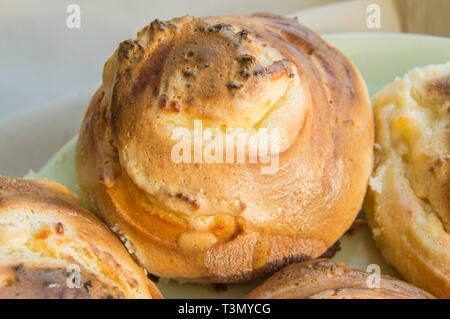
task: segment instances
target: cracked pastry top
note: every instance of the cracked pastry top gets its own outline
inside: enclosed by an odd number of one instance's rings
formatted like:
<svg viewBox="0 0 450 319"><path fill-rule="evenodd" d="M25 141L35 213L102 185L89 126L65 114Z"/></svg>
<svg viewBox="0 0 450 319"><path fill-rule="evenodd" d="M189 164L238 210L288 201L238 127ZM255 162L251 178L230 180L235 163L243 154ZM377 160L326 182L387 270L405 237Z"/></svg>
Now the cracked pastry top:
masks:
<svg viewBox="0 0 450 319"><path fill-rule="evenodd" d="M190 280L225 282L247 280L292 261L318 257L336 241L351 224L361 206L372 164L373 150L373 117L365 84L357 70L345 56L314 33L293 20L270 14L255 14L250 16L196 17L187 16L167 21L155 20L139 32L136 39L122 42L114 54L105 64L102 84L92 99L81 128L76 153L78 182L85 199L98 215L120 235L142 266L159 276ZM274 174L262 174L260 169L268 163L255 162L195 163L174 162L170 155L176 142L170 137L173 130L181 127L193 133L196 120L200 120L203 128L223 132L230 128L248 132L261 129L280 129L279 149L275 155L279 158L279 168Z"/></svg>

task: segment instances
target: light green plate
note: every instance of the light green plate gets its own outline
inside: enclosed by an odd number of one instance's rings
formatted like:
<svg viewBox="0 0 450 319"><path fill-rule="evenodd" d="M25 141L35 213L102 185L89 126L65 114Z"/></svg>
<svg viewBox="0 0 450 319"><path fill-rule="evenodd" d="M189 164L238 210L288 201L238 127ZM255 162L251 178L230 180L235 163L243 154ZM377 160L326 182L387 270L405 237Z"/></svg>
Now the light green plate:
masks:
<svg viewBox="0 0 450 319"><path fill-rule="evenodd" d="M323 36L327 41L338 48L351 59L358 68L366 81L371 95L377 92L385 85L415 66L444 63L450 60L450 39L414 35L376 34L367 34L356 33ZM340 240L342 249L335 255L334 260L343 262L349 266L366 270L368 265L377 264L380 268L382 274L387 274L398 277L394 269L386 263L375 246L367 226L356 228L353 234L346 234ZM157 284L163 294L167 298L240 298L256 286L261 281L254 281L249 283L228 285L226 291L220 292L208 286L193 284L181 284L174 282L161 282ZM76 137L70 141L59 151L36 173L30 173L25 177L32 178L45 178L62 183L77 192L75 176L74 153Z"/></svg>

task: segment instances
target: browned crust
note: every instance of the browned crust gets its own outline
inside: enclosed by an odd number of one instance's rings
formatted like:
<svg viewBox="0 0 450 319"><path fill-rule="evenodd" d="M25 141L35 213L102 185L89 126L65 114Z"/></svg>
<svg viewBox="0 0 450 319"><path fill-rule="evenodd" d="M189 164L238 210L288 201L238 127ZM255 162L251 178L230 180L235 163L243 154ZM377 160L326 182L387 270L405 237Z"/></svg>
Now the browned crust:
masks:
<svg viewBox="0 0 450 319"><path fill-rule="evenodd" d="M62 268L28 268L21 264L5 267L0 267L0 273L2 277L2 284L0 287L0 299L123 299L125 296L119 287L110 284L102 281L93 274L83 269L80 273L80 281L77 286L69 287L67 281L76 281L70 277L73 274Z"/></svg>
<svg viewBox="0 0 450 319"><path fill-rule="evenodd" d="M357 299L424 299L434 298L432 295L408 283L386 276L381 276L379 287L370 287L374 282L370 281L371 274L363 271L347 267L343 264L334 262L329 259L317 259L301 263L293 264L287 267L275 274L245 297L249 299L293 299L316 298Z"/></svg>
<svg viewBox="0 0 450 319"><path fill-rule="evenodd" d="M280 154L281 172L272 176L258 176L259 166L231 165L172 166L167 160L166 144L160 142L153 151L150 145L155 139L145 122L143 114L161 102L154 98L164 84L161 79L163 73L175 72L177 65L165 60L170 52L172 44L163 33L161 46L152 51L137 41L124 43L104 68L104 82L92 99L81 128L76 153L78 183L89 204L108 225L121 234L123 239L133 246L132 252L143 267L159 276L201 281L232 282L251 279L263 273L276 270L288 263L318 257L341 236L350 225L361 207L368 177L372 168L373 122L369 99L365 85L357 70L341 53L327 44L317 35L294 21L273 15L258 14L250 16L205 18L217 23L224 20L257 34L284 55L304 82L307 96L311 95L311 109L307 113L304 127L297 128L296 134L301 134L286 151ZM163 160L159 163L167 178L173 180L184 176L195 183L203 180L218 193L228 193L237 198L244 193L267 207L266 221L258 223L237 215L233 233L209 247L190 251L180 248L178 240L189 228L174 216L161 215L146 205L148 195L145 191L142 182L138 183L119 159L128 142L139 147L141 172L156 171L146 166L145 154L159 154ZM204 81L203 87L193 87L194 93L178 104L161 103L170 107L166 112L183 112L183 108L190 105L188 100L212 102L217 110L224 108L224 113L237 115L224 107L230 97L230 87L223 87L211 101ZM197 23L196 18L188 17L159 24L155 22L141 31L139 37L148 32L153 36L160 36L160 32L173 32L170 25L185 19L193 19L192 26ZM199 115L214 117L213 106L206 109L194 109ZM264 85L265 78L238 89L244 92L252 92L252 85ZM226 43L214 35L208 35L214 43L225 50ZM187 209L195 211L201 203L185 200ZM290 75L289 66L279 66L279 72ZM111 64L119 63L115 76L111 76ZM191 198L182 194L177 199L181 200ZM282 210L284 214L274 214L275 210ZM267 186L278 184L280 189ZM295 182L286 176L295 176ZM247 175L257 176L246 180ZM116 79L111 87L111 78ZM301 167L304 173L297 173ZM155 201L163 206L165 202ZM211 59L218 61L214 54Z"/></svg>
<svg viewBox="0 0 450 319"><path fill-rule="evenodd" d="M31 211L37 220L41 215L43 220L57 220L58 222L48 224L42 231L35 235L44 241L49 237L54 236L59 237L63 240L73 240L95 257L96 263L112 278L117 278L117 285L125 284L130 285L137 292L132 297L149 298L162 298L161 294L154 284L146 277L142 269L134 263L120 242L104 224L79 204L72 195L69 189L59 184L43 180L30 180L0 176L0 218L5 220L22 212ZM27 276L23 273L30 285L36 288L32 279L39 277L35 271L47 268L52 271L54 265L46 265L44 261L34 257L30 259L17 257L11 265L4 265L0 274L6 275L9 268L20 266L22 270L27 271ZM42 298L47 297L47 292L41 291L20 292L20 290L13 282L8 290L18 289L15 293L33 295ZM73 256L66 256L64 262L68 264L77 264L83 269L85 265ZM120 294L126 298L131 298L129 292L120 287L116 294ZM83 272L91 278L91 283L94 279L95 274L90 274L88 270ZM13 225L18 228L22 226L20 221L12 221ZM10 294L5 290L5 294Z"/></svg>

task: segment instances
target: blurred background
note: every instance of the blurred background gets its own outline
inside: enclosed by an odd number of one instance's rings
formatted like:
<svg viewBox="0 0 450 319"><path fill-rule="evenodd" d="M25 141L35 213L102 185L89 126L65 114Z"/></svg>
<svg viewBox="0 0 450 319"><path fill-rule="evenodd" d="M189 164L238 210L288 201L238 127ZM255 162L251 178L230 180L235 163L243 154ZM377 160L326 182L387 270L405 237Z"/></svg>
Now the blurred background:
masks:
<svg viewBox="0 0 450 319"><path fill-rule="evenodd" d="M188 14L198 16L212 15L245 14L257 12L271 12L298 18L299 22L321 34L341 32L399 32L416 33L450 37L450 0L188 0L0 0L0 174L22 176L29 168L37 169L55 152L77 133L86 107L92 94L99 85L104 62L123 40L135 37L136 32L156 18L164 20ZM71 4L80 8L80 28L69 28L67 23L73 11L69 10ZM370 18L379 12L379 20Z"/></svg>
<svg viewBox="0 0 450 319"><path fill-rule="evenodd" d="M188 14L201 16L208 15L240 14L266 11L281 14L298 15L300 22L321 33L362 31L367 32L408 32L450 36L450 0L349 0L206 0L165 0L161 1L147 0L0 0L0 116L0 120L51 101L57 98L85 90L93 90L100 82L103 63L113 52L120 41L134 37L136 32L155 18L167 19ZM367 8L371 4L379 4L381 11L381 28L369 29L366 24ZM81 28L68 29L66 20L70 13L66 13L68 4L78 4L81 9Z"/></svg>

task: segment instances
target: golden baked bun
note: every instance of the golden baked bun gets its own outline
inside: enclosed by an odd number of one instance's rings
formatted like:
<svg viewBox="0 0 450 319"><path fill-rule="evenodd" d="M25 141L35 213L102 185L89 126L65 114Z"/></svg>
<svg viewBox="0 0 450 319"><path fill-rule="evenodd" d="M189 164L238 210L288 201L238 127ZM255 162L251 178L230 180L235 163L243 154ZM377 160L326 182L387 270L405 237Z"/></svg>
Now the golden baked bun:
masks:
<svg viewBox="0 0 450 319"><path fill-rule="evenodd" d="M141 30L136 39L123 42L105 65L102 85L92 98L80 131L76 153L78 183L84 196L95 211L124 241L141 265L155 275L191 281L234 282L250 279L268 271L273 271L287 263L318 257L340 237L351 224L361 207L372 165L373 153L373 116L365 84L357 70L345 56L314 33L293 20L265 13L246 16L230 16L197 18L188 16L165 22L157 20ZM177 162L172 159L172 151L179 141L171 139L174 129L183 128L192 133L196 120L201 120L203 127L222 132L229 128L237 128L245 132L258 129L280 129L279 151L270 154L279 158L278 170L272 173L262 172L269 164L261 162L191 163Z"/></svg>
<svg viewBox="0 0 450 319"><path fill-rule="evenodd" d="M437 65L413 69L402 78L397 78L394 82L383 89L374 99L374 107L376 126L376 168L370 180L365 207L369 224L376 242L385 257L402 275L406 279L442 298L450 298L450 63Z"/></svg>
<svg viewBox="0 0 450 319"><path fill-rule="evenodd" d="M343 263L336 263L329 259L324 258L320 258L300 263L296 263L288 266L273 275L259 286L252 291L244 298L249 299L435 299L432 295L408 283L386 276L381 276L377 279L370 273L360 270L346 267Z"/></svg>
<svg viewBox="0 0 450 319"><path fill-rule="evenodd" d="M21 298L37 298L41 299L54 298L162 298L156 287L146 276L141 268L132 260L119 240L110 232L106 226L77 203L67 188L55 183L38 180L34 181L0 176L0 299Z"/></svg>

